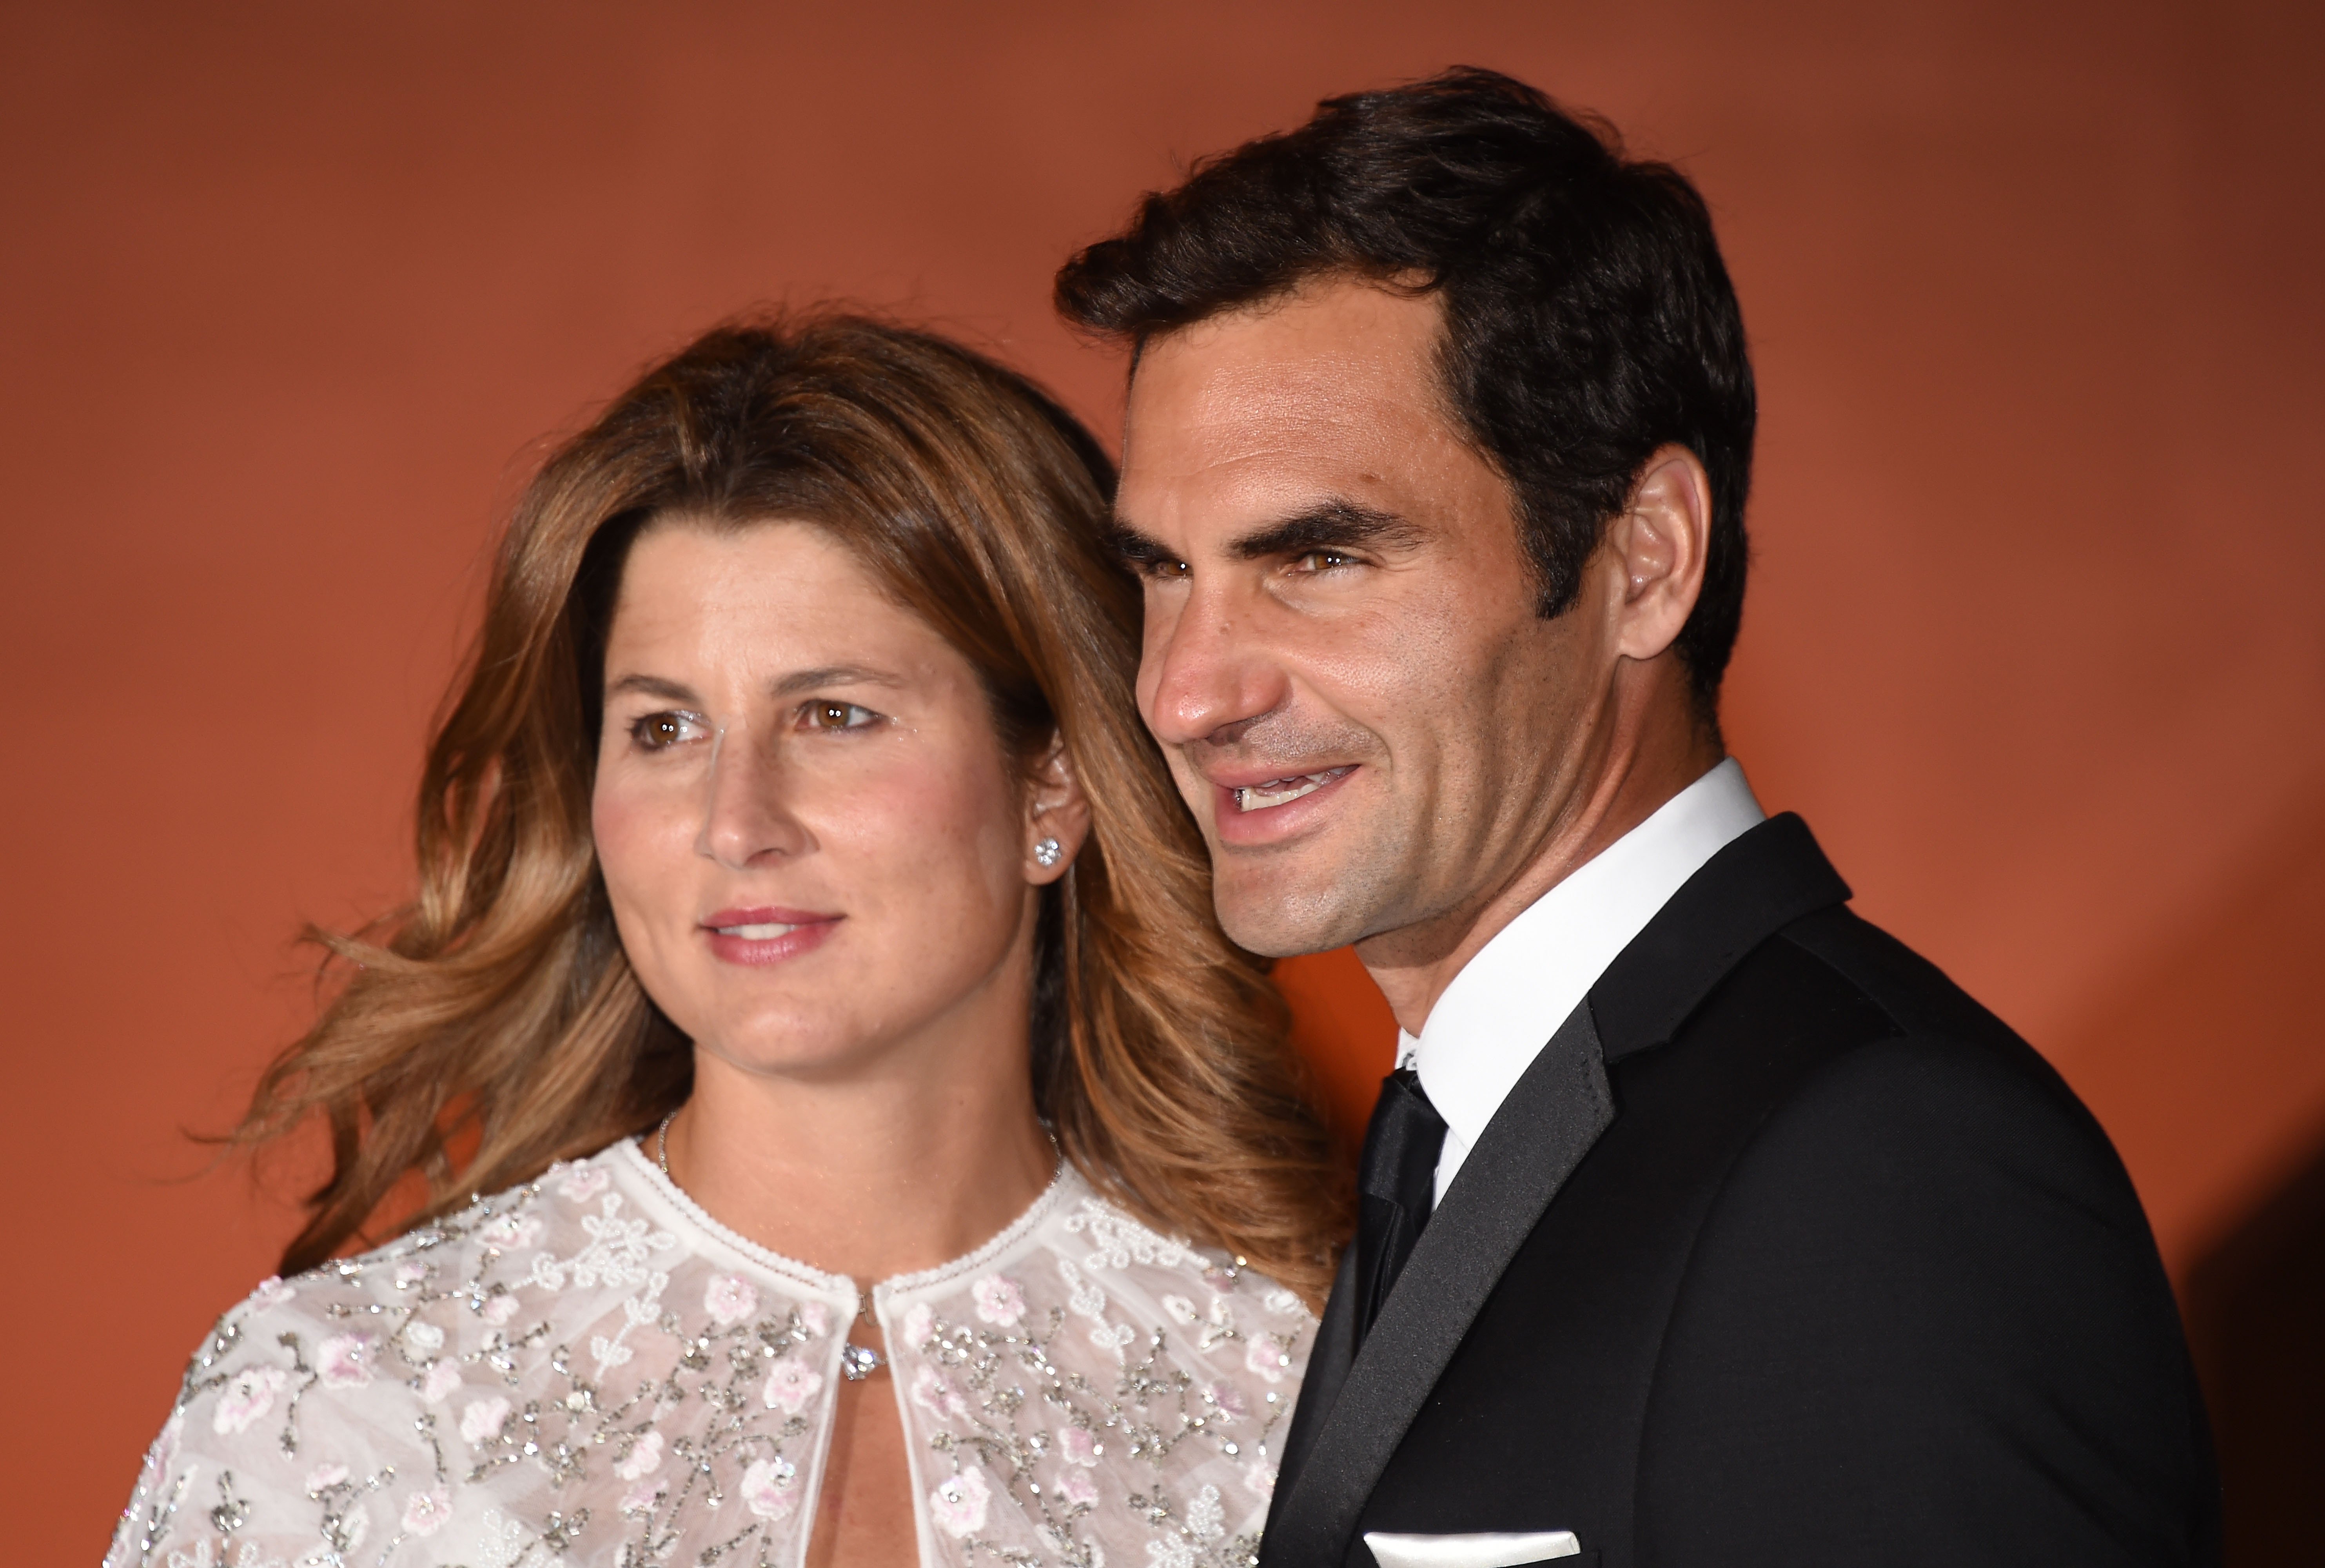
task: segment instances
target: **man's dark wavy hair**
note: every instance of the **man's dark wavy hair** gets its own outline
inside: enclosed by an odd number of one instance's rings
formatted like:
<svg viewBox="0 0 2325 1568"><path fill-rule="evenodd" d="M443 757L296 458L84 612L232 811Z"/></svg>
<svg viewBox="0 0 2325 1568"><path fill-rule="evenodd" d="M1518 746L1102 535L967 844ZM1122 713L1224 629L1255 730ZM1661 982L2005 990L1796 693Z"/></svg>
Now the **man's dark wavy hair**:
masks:
<svg viewBox="0 0 2325 1568"><path fill-rule="evenodd" d="M1134 343L1338 273L1440 297L1446 327L1440 363L1452 409L1511 485L1547 618L1574 603L1582 566L1657 447L1676 442L1695 452L1709 473L1714 513L1701 596L1676 644L1707 724L1738 629L1748 557L1744 521L1757 412L1741 314L1701 196L1668 164L1626 159L1613 127L1568 113L1540 91L1497 72L1461 67L1407 86L1325 99L1308 124L1202 161L1177 190L1147 195L1125 232L1080 251L1058 274L1055 301L1070 322Z"/></svg>

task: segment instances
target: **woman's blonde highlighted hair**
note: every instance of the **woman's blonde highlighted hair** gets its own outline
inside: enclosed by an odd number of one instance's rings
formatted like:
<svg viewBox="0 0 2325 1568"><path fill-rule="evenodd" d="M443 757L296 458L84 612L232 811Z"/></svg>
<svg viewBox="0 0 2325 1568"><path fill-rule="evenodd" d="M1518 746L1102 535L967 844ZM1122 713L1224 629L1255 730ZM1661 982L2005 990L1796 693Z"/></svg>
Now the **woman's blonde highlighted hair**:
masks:
<svg viewBox="0 0 2325 1568"><path fill-rule="evenodd" d="M271 1064L236 1139L255 1145L321 1115L331 1134L331 1170L283 1261L286 1272L315 1266L359 1236L403 1182L424 1186L407 1226L652 1126L690 1092L691 1047L641 990L616 935L588 829L606 627L625 552L642 525L663 515L738 528L777 518L813 521L851 549L875 578L979 670L1003 746L1029 765L1058 737L1092 806L1092 831L1067 877L1042 893L1031 1031L1035 1097L1068 1158L1103 1192L1162 1226L1228 1250L1318 1301L1343 1230L1339 1178L1322 1127L1300 1091L1283 1007L1257 960L1231 945L1215 923L1206 850L1133 706L1139 597L1103 539L1113 470L1087 431L1024 377L941 338L858 316L826 314L714 330L645 376L549 459L519 504L500 552L473 657L431 746L418 801L418 898L360 938L318 934L342 984L313 1029Z"/></svg>

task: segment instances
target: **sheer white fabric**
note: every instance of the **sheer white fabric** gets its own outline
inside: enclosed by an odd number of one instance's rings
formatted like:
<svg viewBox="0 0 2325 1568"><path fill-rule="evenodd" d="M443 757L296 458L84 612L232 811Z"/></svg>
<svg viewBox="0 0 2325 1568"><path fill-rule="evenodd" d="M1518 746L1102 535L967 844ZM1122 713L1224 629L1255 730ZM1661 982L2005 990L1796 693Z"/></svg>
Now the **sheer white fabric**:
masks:
<svg viewBox="0 0 2325 1568"><path fill-rule="evenodd" d="M848 1329L860 1304L853 1285L759 1248L712 1220L662 1175L633 1139L352 1259L261 1288L224 1319L192 1359L178 1404L152 1450L107 1560L109 1568L289 1568L295 1564L463 1564L466 1568L802 1563L814 1516ZM1153 1231L1100 1198L1069 1167L1013 1227L968 1257L874 1288L908 1446L922 1563L1216 1568L1251 1563L1314 1322L1294 1294L1229 1261Z"/></svg>

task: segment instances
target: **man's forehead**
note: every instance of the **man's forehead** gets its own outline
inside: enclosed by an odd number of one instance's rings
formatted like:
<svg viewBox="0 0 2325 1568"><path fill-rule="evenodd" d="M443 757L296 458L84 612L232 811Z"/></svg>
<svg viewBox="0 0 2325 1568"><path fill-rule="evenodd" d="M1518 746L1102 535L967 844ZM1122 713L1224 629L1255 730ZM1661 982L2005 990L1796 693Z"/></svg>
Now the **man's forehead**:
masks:
<svg viewBox="0 0 2325 1568"><path fill-rule="evenodd" d="M1194 480L1235 484L1259 481L1263 473L1356 469L1384 475L1395 451L1415 441L1447 438L1434 371L1438 311L1433 302L1361 284L1338 284L1264 306L1212 318L1166 335L1148 345L1133 381L1125 421L1124 481L1125 508L1135 510L1143 493Z"/></svg>
<svg viewBox="0 0 2325 1568"><path fill-rule="evenodd" d="M1441 321L1435 299L1393 292L1365 283L1319 284L1262 303L1217 315L1159 336L1145 344L1131 389L1132 414L1170 424L1264 416L1292 420L1313 418L1316 406L1373 399L1419 412L1434 411L1434 358Z"/></svg>

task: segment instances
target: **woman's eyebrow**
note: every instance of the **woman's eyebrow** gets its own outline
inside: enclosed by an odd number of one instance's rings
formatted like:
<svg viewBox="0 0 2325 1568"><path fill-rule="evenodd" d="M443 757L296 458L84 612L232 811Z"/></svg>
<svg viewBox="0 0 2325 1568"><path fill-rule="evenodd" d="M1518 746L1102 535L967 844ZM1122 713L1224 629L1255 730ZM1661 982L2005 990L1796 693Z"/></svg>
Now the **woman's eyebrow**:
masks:
<svg viewBox="0 0 2325 1568"><path fill-rule="evenodd" d="M666 700L699 705L700 699L691 689L681 683L653 675L633 673L624 675L607 684L605 694L609 698L635 693Z"/></svg>
<svg viewBox="0 0 2325 1568"><path fill-rule="evenodd" d="M894 688L906 685L905 678L896 673L862 665L830 665L796 671L781 678L770 690L777 697L798 695L820 687L857 684L872 684Z"/></svg>

